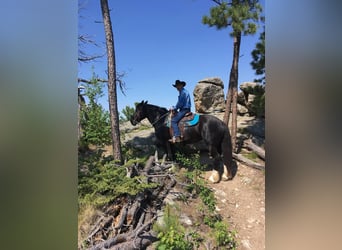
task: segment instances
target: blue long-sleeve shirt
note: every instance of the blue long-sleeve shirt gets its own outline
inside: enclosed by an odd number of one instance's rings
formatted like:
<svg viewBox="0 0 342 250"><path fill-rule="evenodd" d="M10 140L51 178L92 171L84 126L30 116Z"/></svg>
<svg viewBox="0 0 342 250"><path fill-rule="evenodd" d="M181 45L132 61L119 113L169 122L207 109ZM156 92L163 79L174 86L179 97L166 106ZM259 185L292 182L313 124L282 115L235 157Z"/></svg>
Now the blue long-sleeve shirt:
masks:
<svg viewBox="0 0 342 250"><path fill-rule="evenodd" d="M185 88L182 88L179 92L178 101L175 107L176 110L180 109L181 110L185 108L187 108L191 109L191 101L189 93Z"/></svg>

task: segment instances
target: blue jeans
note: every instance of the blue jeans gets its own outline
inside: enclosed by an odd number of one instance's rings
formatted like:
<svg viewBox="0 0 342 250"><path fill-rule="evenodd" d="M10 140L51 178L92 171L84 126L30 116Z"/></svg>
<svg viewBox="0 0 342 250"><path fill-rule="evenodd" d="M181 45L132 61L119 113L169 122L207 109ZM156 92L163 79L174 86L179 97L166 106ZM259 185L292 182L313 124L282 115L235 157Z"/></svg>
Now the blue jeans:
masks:
<svg viewBox="0 0 342 250"><path fill-rule="evenodd" d="M171 121L171 125L173 129L174 135L175 136L180 136L180 130L179 132L178 122L184 117L186 113L190 112L190 109L183 109L179 111L176 115L172 117Z"/></svg>

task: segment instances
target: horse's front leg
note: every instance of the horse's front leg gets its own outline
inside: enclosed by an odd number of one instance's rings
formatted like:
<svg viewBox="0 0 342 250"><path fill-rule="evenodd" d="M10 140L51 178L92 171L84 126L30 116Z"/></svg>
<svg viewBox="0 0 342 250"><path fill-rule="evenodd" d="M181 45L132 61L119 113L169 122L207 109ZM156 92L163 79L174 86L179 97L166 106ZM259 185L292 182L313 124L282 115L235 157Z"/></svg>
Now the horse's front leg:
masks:
<svg viewBox="0 0 342 250"><path fill-rule="evenodd" d="M173 161L173 151L171 145L171 143L170 142L166 142L166 152L169 159Z"/></svg>

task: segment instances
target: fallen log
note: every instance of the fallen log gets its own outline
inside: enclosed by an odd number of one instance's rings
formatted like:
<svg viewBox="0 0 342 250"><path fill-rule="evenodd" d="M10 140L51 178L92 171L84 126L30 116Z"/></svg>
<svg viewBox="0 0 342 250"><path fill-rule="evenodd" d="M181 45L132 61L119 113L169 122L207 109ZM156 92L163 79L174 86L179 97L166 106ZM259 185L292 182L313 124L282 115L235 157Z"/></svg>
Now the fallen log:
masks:
<svg viewBox="0 0 342 250"><path fill-rule="evenodd" d="M261 159L265 160L265 150L262 148L253 143L251 140L248 140L244 142L245 147L251 150L257 154Z"/></svg>
<svg viewBox="0 0 342 250"><path fill-rule="evenodd" d="M138 211L141 207L141 205L144 199L144 193L139 193L136 197L134 202L133 204L129 209L127 213L127 220L126 225L129 226L134 226L136 218L136 215Z"/></svg>
<svg viewBox="0 0 342 250"><path fill-rule="evenodd" d="M125 204L123 208L121 209L120 213L117 217L115 221L115 224L114 229L120 229L123 225L125 220L126 220L128 209L128 204Z"/></svg>
<svg viewBox="0 0 342 250"><path fill-rule="evenodd" d="M147 174L149 174L152 167L153 167L153 163L155 160L155 156L150 156L145 165L144 170Z"/></svg>
<svg viewBox="0 0 342 250"><path fill-rule="evenodd" d="M114 237L96 245L90 248L87 249L90 250L96 250L113 249L140 249L149 245L152 243L151 240L146 237L143 238L138 236L143 232L143 231L155 221L157 217L155 215L152 219L140 227L131 232L123 234L120 234ZM136 238L137 239L140 238L140 243L135 243ZM126 243L126 247L124 248L122 246L120 243Z"/></svg>
<svg viewBox="0 0 342 250"><path fill-rule="evenodd" d="M264 170L265 168L265 166L257 163L239 154L233 153L233 158L237 160L245 165L247 165L247 166L261 170Z"/></svg>
<svg viewBox="0 0 342 250"><path fill-rule="evenodd" d="M142 235L130 241L120 243L120 244L114 246L109 250L122 250L122 249L126 250L130 250L145 249L154 242L152 241L156 241L156 237L149 234L145 234L147 235Z"/></svg>

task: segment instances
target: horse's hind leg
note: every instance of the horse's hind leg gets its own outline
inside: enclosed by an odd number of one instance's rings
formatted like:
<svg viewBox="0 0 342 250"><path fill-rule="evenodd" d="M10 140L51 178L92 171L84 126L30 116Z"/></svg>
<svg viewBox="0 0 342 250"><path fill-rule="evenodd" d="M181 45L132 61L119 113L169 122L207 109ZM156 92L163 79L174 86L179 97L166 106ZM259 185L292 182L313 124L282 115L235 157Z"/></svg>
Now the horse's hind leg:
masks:
<svg viewBox="0 0 342 250"><path fill-rule="evenodd" d="M209 150L208 155L211 160L214 156L213 155L213 146L211 145L208 146L208 152Z"/></svg>
<svg viewBox="0 0 342 250"><path fill-rule="evenodd" d="M227 167L224 163L223 165L223 169L222 180L224 181L231 180L232 178L232 173L228 171Z"/></svg>
<svg viewBox="0 0 342 250"><path fill-rule="evenodd" d="M220 173L217 169L217 165L218 167L220 164L220 156L217 151L217 148L215 146L211 145L209 145L209 158L214 158L214 166L212 172L212 173L209 178L209 181L213 183L218 183L220 180Z"/></svg>

